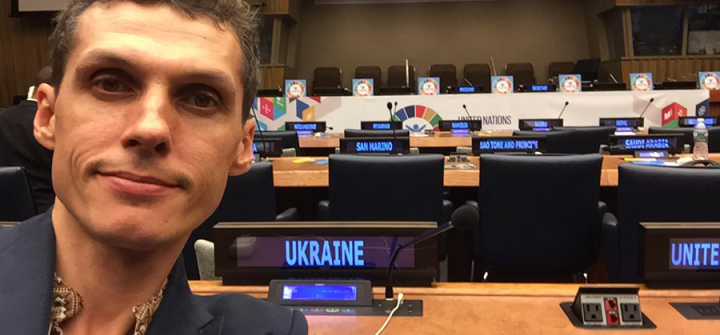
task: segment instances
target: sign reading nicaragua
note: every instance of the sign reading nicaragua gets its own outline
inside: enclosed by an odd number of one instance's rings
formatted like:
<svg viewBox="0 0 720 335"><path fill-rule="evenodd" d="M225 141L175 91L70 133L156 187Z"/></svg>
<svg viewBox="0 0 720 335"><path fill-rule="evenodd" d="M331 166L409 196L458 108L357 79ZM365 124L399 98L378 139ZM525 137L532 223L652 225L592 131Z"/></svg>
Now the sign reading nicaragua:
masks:
<svg viewBox="0 0 720 335"><path fill-rule="evenodd" d="M440 94L440 77L420 77L418 81L418 95L432 96Z"/></svg>
<svg viewBox="0 0 720 335"><path fill-rule="evenodd" d="M720 239L670 239L670 247L669 268L672 270L711 270L720 271Z"/></svg>
<svg viewBox="0 0 720 335"><path fill-rule="evenodd" d="M334 267L357 268L387 268L392 252L400 242L404 244L411 241L413 237L373 236L341 237L337 236L296 236L292 237L270 236L252 237L253 243L237 243L237 267L285 268L311 268ZM398 257L396 264L399 268L411 268L415 266L414 247L407 247Z"/></svg>
<svg viewBox="0 0 720 335"><path fill-rule="evenodd" d="M374 79L353 79L352 82L353 91L353 96L363 97L372 96L374 95Z"/></svg>
<svg viewBox="0 0 720 335"><path fill-rule="evenodd" d="M305 97L307 93L306 90L306 80L285 80L285 96L289 98L298 98Z"/></svg>
<svg viewBox="0 0 720 335"><path fill-rule="evenodd" d="M582 87L581 80L582 76L579 74L570 74L566 75L560 75L559 78L560 88L561 92L566 93L576 93L582 91Z"/></svg>
<svg viewBox="0 0 720 335"><path fill-rule="evenodd" d="M631 73L630 76L631 89L634 91L643 92L652 91L654 87L652 76L652 73Z"/></svg>
<svg viewBox="0 0 720 335"><path fill-rule="evenodd" d="M714 90L720 90L720 72L699 72L698 78L701 89Z"/></svg>
<svg viewBox="0 0 720 335"><path fill-rule="evenodd" d="M514 92L514 76L492 76L491 83L492 93L497 94L509 94Z"/></svg>

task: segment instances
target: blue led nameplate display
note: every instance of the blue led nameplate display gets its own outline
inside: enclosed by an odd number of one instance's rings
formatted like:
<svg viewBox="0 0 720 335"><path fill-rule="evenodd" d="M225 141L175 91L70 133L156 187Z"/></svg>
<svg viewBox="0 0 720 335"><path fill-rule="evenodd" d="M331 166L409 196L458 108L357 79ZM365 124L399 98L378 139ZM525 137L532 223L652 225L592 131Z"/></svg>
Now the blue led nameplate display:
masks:
<svg viewBox="0 0 720 335"><path fill-rule="evenodd" d="M502 137L480 138L473 138L473 152L477 154L504 152L524 152L528 153L539 152L544 152L545 148L545 139L540 137L533 137L518 136L514 137Z"/></svg>
<svg viewBox="0 0 720 335"><path fill-rule="evenodd" d="M536 132L549 132L553 130L550 128L533 128L532 130Z"/></svg>
<svg viewBox="0 0 720 335"><path fill-rule="evenodd" d="M402 122L396 121L361 121L361 130L398 130L402 129Z"/></svg>
<svg viewBox="0 0 720 335"><path fill-rule="evenodd" d="M673 147L670 142L670 138L625 138L621 141L620 146L626 150L644 150L661 149L665 150L672 149Z"/></svg>
<svg viewBox="0 0 720 335"><path fill-rule="evenodd" d="M255 137L253 144L253 153L258 154L265 157L278 157L282 155L282 143L280 139L260 139L259 137Z"/></svg>
<svg viewBox="0 0 720 335"><path fill-rule="evenodd" d="M528 92L553 92L557 91L555 85L530 85L525 87Z"/></svg>
<svg viewBox="0 0 720 335"><path fill-rule="evenodd" d="M473 86L460 86L458 87L457 88L457 93L476 93L478 92L478 88Z"/></svg>
<svg viewBox="0 0 720 335"><path fill-rule="evenodd" d="M674 270L709 270L720 271L720 239L679 239L670 239L670 246L669 269Z"/></svg>
<svg viewBox="0 0 720 335"><path fill-rule="evenodd" d="M635 155L636 158L668 158L668 152L666 151L637 151Z"/></svg>
<svg viewBox="0 0 720 335"><path fill-rule="evenodd" d="M356 285L299 285L288 284L283 285L282 294L282 300L287 301L356 301L358 298L358 289Z"/></svg>
<svg viewBox="0 0 720 335"><path fill-rule="evenodd" d="M285 130L292 131L296 131L299 133L308 133L321 132L325 132L326 128L326 122L285 122Z"/></svg>
<svg viewBox="0 0 720 335"><path fill-rule="evenodd" d="M679 120L679 126L682 127L693 127L698 123L698 119L702 118L705 125L709 127L714 126L718 126L718 123L720 118L716 117L680 117Z"/></svg>
<svg viewBox="0 0 720 335"><path fill-rule="evenodd" d="M482 129L482 120L441 120L439 126L440 131L466 132L473 131L478 131Z"/></svg>
<svg viewBox="0 0 720 335"><path fill-rule="evenodd" d="M408 243L413 237L373 236L350 237L330 236L284 237L274 236L261 236L259 237L240 237L236 239L235 246L237 257L237 266L243 268L251 267L272 268L387 268L393 250L397 247L398 243ZM399 255L396 264L400 268L413 268L415 264L415 256L414 249L411 245Z"/></svg>
<svg viewBox="0 0 720 335"><path fill-rule="evenodd" d="M644 118L601 118L599 124L601 126L613 126L617 128L617 131L623 131L635 129L639 128L644 126Z"/></svg>
<svg viewBox="0 0 720 335"><path fill-rule="evenodd" d="M404 153L409 153L409 137L395 139L391 138L345 138L340 140L340 149L341 153L364 154L381 154Z"/></svg>
<svg viewBox="0 0 720 335"><path fill-rule="evenodd" d="M519 130L533 130L538 131L538 129L551 129L557 127L563 127L563 119L519 119Z"/></svg>

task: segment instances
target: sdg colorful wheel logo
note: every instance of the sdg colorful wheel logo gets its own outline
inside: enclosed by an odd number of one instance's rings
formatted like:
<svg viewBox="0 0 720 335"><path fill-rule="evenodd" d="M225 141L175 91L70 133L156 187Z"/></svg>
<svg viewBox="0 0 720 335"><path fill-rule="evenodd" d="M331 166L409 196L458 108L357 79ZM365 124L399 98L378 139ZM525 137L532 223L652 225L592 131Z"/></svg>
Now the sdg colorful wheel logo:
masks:
<svg viewBox="0 0 720 335"><path fill-rule="evenodd" d="M306 85L304 80L287 80L286 83L286 96L289 98L300 98L306 96Z"/></svg>
<svg viewBox="0 0 720 335"><path fill-rule="evenodd" d="M719 84L718 86L719 82L720 78L719 78L717 73L713 72L703 72L705 73L701 73L700 82L703 89L713 90L717 90L720 89Z"/></svg>

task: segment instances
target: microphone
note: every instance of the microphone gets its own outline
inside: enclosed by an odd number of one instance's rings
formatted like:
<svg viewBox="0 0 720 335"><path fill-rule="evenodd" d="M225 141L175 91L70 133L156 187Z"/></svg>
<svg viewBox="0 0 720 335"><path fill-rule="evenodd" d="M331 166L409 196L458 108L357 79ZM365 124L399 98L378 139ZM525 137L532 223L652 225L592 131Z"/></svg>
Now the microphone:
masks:
<svg viewBox="0 0 720 335"><path fill-rule="evenodd" d="M561 112L557 118L558 119L560 119L568 105L569 105L569 101L566 101L563 108L562 108Z"/></svg>
<svg viewBox="0 0 720 335"><path fill-rule="evenodd" d="M642 118L645 113L648 109L649 107L655 99L653 98L651 98L648 103L645 107L642 113L640 114L640 118Z"/></svg>
<svg viewBox="0 0 720 335"><path fill-rule="evenodd" d="M612 73L609 73L610 78L614 81L613 82L617 84L618 83L619 83L616 79Z"/></svg>
<svg viewBox="0 0 720 335"><path fill-rule="evenodd" d="M471 86L475 87L474 86L468 79L464 78L464 81Z"/></svg>
<svg viewBox="0 0 720 335"><path fill-rule="evenodd" d="M469 120L472 120L472 117L468 111L466 106L464 103L463 106L461 107L463 107L465 111L468 116Z"/></svg>
<svg viewBox="0 0 720 335"><path fill-rule="evenodd" d="M258 120L255 109L253 108L251 108L252 114L256 123L256 128L258 131L260 135L261 142L263 143L263 151L266 151L267 147L266 149L267 142L265 142L265 139L262 131L261 126ZM260 151L258 148L258 153L261 157Z"/></svg>
<svg viewBox="0 0 720 335"><path fill-rule="evenodd" d="M387 280L385 294L385 299L392 301L394 297L394 293L393 289L392 280L393 271L395 267L395 263L400 252L407 247L414 245L418 243L429 239L454 228L460 231L466 231L471 229L473 225L477 224L479 221L479 212L475 207L468 205L463 205L453 212L451 219L451 221L436 228L428 231L416 237L406 244L399 244L398 246L393 252L387 271Z"/></svg>
<svg viewBox="0 0 720 335"><path fill-rule="evenodd" d="M394 105L390 102L388 102L387 105L388 110L390 114L390 127L392 131L393 137L393 148L396 144L397 140L395 129L392 124L394 114L392 110L393 106ZM394 103L395 107L395 111L397 107L397 102Z"/></svg>

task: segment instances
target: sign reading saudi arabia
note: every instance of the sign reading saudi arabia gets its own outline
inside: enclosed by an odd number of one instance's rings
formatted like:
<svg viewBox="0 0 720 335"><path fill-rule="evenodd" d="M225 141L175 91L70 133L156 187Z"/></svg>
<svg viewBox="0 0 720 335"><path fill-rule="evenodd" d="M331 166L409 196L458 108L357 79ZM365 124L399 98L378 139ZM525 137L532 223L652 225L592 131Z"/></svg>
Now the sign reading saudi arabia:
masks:
<svg viewBox="0 0 720 335"><path fill-rule="evenodd" d="M560 75L559 80L561 92L566 93L576 93L582 91L581 78L582 78L580 74L570 74L566 75Z"/></svg>
<svg viewBox="0 0 720 335"><path fill-rule="evenodd" d="M492 76L491 83L492 93L497 94L509 94L514 92L514 80L513 76Z"/></svg>
<svg viewBox="0 0 720 335"><path fill-rule="evenodd" d="M440 77L420 77L418 81L418 95L430 96L439 95L440 93Z"/></svg>
<svg viewBox="0 0 720 335"><path fill-rule="evenodd" d="M299 98L307 96L306 85L306 80L298 80L294 79L292 80L285 80L285 96L289 98Z"/></svg>
<svg viewBox="0 0 720 335"><path fill-rule="evenodd" d="M630 79L631 87L632 91L643 92L652 91L654 87L652 73L630 73Z"/></svg>
<svg viewBox="0 0 720 335"><path fill-rule="evenodd" d="M703 89L712 90L720 90L719 80L720 82L720 72L699 72L699 75L698 75L700 87Z"/></svg>
<svg viewBox="0 0 720 335"><path fill-rule="evenodd" d="M352 82L353 91L353 96L363 97L372 96L374 95L374 79L353 79Z"/></svg>

